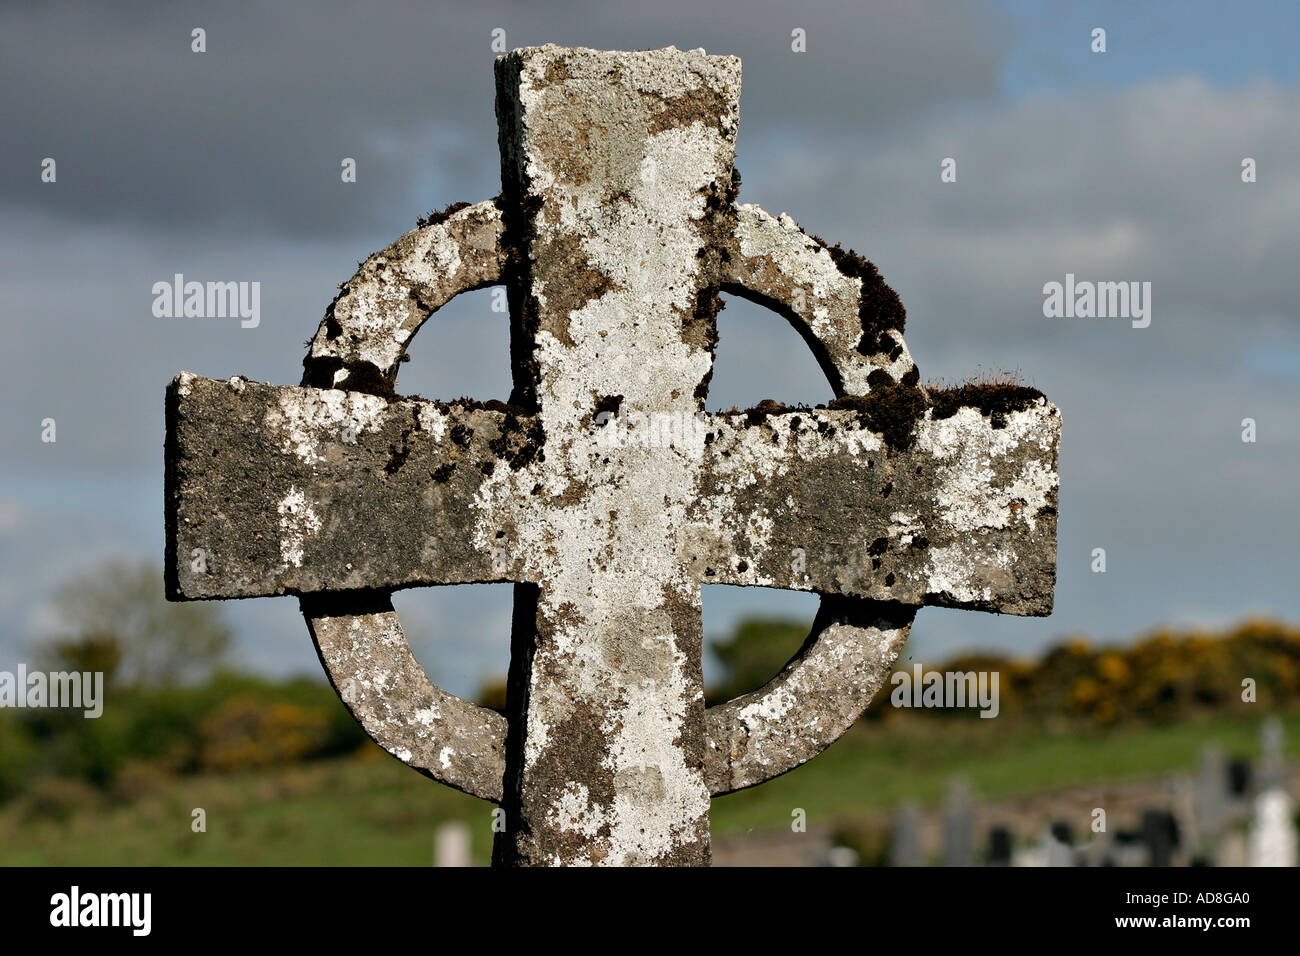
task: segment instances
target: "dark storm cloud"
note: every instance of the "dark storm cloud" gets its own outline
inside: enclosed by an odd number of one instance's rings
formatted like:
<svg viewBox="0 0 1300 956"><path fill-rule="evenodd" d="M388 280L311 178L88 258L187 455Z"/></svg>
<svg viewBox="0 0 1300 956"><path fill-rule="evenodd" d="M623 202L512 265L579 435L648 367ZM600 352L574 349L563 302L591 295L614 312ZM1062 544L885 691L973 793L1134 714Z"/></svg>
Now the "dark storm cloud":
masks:
<svg viewBox="0 0 1300 956"><path fill-rule="evenodd" d="M1292 261L1300 242L1300 90L1269 82L1229 89L1192 76L1004 101L996 95L998 63L1011 54L1011 33L979 6L898 4L863 13L856 4L801 13L788 4L750 5L730 16L700 4L562 7L559 14L500 4L459 8L334 6L303 14L236 4L197 14L183 4L11 7L0 13L0 104L8 131L0 140L0 285L3 289L0 521L0 658L36 628L43 594L69 570L113 548L161 558L162 387L177 370L296 383L305 340L356 261L404 231L429 207L490 196L498 186L489 31L506 28L509 46L549 41L607 47L700 46L745 57L740 153L744 201L757 203L874 259L908 307L907 341L927 379L1018 367L1064 410L1058 612L1044 621L926 610L912 635L927 655L977 643L1030 649L1066 631L1121 637L1160 621L1222 621L1252 610L1300 616L1292 543L1300 532L1293 480L1300 463L1300 349ZM722 342L709 405L826 400L829 391L795 332L774 315L734 300L722 314ZM455 300L418 335L398 387L430 396L503 397L508 387L507 331L481 292ZM1071 271L1083 278L1151 280L1155 289L1152 326L1043 318L1041 287ZM178 271L199 279L262 281L262 325L153 318L150 285ZM455 652L469 662L483 634L482 675L501 669L500 601L437 594L425 610L430 626L466 636ZM268 667L277 659L316 666L290 602L243 602L236 613ZM740 612L777 607L775 592L709 588L710 627L727 628ZM59 184L43 188L36 176L41 156L59 157ZM356 187L338 183L338 159L349 154L361 162ZM1238 424L1247 415L1259 421L1259 443L1242 444ZM208 28L208 54L189 53L191 26ZM787 52L793 27L808 29L808 54ZM1259 183L1240 182L1241 157L1259 160ZM939 183L939 160L957 158L958 183ZM40 420L58 418L59 443L40 443ZM1090 573L1090 552L1107 547L1110 573ZM257 629L285 629L281 645Z"/></svg>
<svg viewBox="0 0 1300 956"><path fill-rule="evenodd" d="M773 133L806 138L832 130L880 134L891 125L945 105L989 97L997 87L1000 46L985 41L1005 29L1003 17L985 3L896 2L866 12L849 0L806 8L779 2L724 5L672 0L652 3L277 4L240 2L211 5L172 3L13 5L0 12L0 113L6 120L0 143L0 204L39 207L70 220L147 225L151 229L311 235L407 222L413 206L487 197L498 190L491 31L503 28L509 47L550 42L611 48L696 47L743 56L746 74L742 142ZM38 165L47 155L57 160L60 188L53 194L37 180ZM356 158L360 172L355 187L340 189L341 158ZM190 30L206 29L207 53L191 53ZM791 30L806 29L808 53L791 53Z"/></svg>

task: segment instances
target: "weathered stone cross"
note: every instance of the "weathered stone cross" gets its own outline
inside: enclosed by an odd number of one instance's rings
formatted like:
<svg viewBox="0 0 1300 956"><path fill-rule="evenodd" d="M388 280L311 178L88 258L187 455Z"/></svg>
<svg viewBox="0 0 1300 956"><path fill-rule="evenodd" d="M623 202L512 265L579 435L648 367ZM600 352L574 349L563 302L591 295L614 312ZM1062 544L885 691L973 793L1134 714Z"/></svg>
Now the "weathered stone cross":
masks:
<svg viewBox="0 0 1300 956"><path fill-rule="evenodd" d="M852 725L885 679L921 604L1026 614L1050 613L1054 581L1059 412L1032 389L975 385L945 393L924 390L902 338L903 307L870 264L734 198L740 61L696 51L604 52L550 46L518 50L496 61L503 196L435 216L366 261L341 290L311 344L301 388L181 375L169 386L167 456L168 596L178 600L297 594L325 668L350 710L379 744L422 773L505 807L507 827L496 842L498 864L707 864L709 799L782 774L819 753ZM516 582L507 716L471 704L434 687L412 655L389 599L393 589L469 582ZM701 688L701 583L783 587L820 593L822 605L804 649L763 689L706 711ZM813 350L839 398L826 409L789 409L766 403L746 413L703 415L714 352L719 289L780 310ZM460 292L505 283L510 299L514 391L510 404L396 398L392 389L408 343L429 314Z"/></svg>

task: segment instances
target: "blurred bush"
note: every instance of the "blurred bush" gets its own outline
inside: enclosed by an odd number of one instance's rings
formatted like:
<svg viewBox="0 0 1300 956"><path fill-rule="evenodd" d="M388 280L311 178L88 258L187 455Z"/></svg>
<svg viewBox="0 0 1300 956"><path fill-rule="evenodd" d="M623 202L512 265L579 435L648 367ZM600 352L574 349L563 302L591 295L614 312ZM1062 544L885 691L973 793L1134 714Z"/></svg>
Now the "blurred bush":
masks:
<svg viewBox="0 0 1300 956"><path fill-rule="evenodd" d="M326 720L322 714L289 703L262 700L254 696L242 696L226 701L204 719L201 728L199 751L200 768L204 770L235 771L298 762L319 752L328 729Z"/></svg>
<svg viewBox="0 0 1300 956"><path fill-rule="evenodd" d="M1270 620L1248 620L1221 634L1160 629L1131 645L1096 647L1081 637L1069 638L1034 662L992 653L963 655L943 661L924 662L924 671L963 672L998 672L1000 715L1025 715L1034 719L1073 720L1103 726L1129 721L1166 723L1185 719L1200 713L1229 712L1255 706L1242 700L1244 678L1255 680L1256 702L1263 708L1284 708L1300 703L1300 628ZM714 654L727 666L727 678L707 695L711 704L757 689L774 676L802 644L808 629L791 622L746 620L726 640L713 643ZM894 685L888 682L867 711L867 719L887 718L903 712L891 706L889 692ZM916 709L918 715L943 718L969 718L974 709ZM911 672L915 661L897 664L895 671Z"/></svg>
<svg viewBox="0 0 1300 956"><path fill-rule="evenodd" d="M718 685L707 689L706 698L707 705L724 702L758 689L775 676L799 650L809 635L809 626L788 621L751 618L742 620L729 638L711 643L710 648L715 658L723 665L726 677Z"/></svg>
<svg viewBox="0 0 1300 956"><path fill-rule="evenodd" d="M179 663L159 669L136 665L107 690L102 717L86 720L78 710L0 710L0 802L23 797L36 817L58 817L90 789L103 798L131 801L158 789L169 776L287 766L345 753L379 754L326 682L307 678L278 681L221 671L181 679ZM1126 647L1096 647L1079 637L1062 642L1035 662L993 654L969 654L926 666L926 670L999 672L999 713L1029 719L1106 727L1124 722L1174 722L1199 714L1241 712L1254 705L1242 702L1242 679L1253 678L1260 709L1282 709L1300 704L1300 629L1272 621L1253 619L1222 633L1159 630ZM710 690L710 702L729 699L764 685L806 641L807 628L790 622L750 619L712 649L727 669L726 680ZM111 668L127 656L120 630L94 630L50 645L50 658L76 669ZM901 710L891 707L888 683L867 713L867 718L970 719L976 710ZM876 833L844 834L866 859L879 853ZM484 702L504 707L504 683L484 687ZM897 669L910 672L912 660Z"/></svg>
<svg viewBox="0 0 1300 956"><path fill-rule="evenodd" d="M110 696L99 719L85 719L78 710L0 710L0 799L8 799L48 778L75 778L122 798L154 786L157 777L213 770L227 772L291 763L354 752L369 740L325 682L301 678L282 682L225 672L198 686L123 689Z"/></svg>

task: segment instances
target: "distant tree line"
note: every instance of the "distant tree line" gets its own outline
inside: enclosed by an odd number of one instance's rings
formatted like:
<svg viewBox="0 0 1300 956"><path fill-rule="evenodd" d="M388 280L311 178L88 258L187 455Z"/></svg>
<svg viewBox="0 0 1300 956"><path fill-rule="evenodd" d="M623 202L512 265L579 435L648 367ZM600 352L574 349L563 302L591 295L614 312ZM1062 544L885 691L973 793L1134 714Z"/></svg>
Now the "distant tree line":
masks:
<svg viewBox="0 0 1300 956"><path fill-rule="evenodd" d="M161 569L147 564L113 564L60 590L54 605L58 626L32 647L33 665L52 671L96 671L104 673L107 699L101 718L88 720L75 710L0 708L0 801L11 799L45 780L75 780L108 794L130 791L130 782L184 774L254 770L353 753L372 746L327 683L314 677L276 680L232 672L227 657L233 636L217 604L171 604L163 599ZM999 718L1063 721L1104 727L1125 722L1173 722L1203 713L1286 708L1300 703L1300 629L1274 621L1247 621L1220 634L1162 629L1128 646L1094 646L1080 638L1068 639L1034 661L998 654L967 654L946 661L924 662L927 670L999 672ZM710 648L724 669L724 679L708 691L711 704L757 689L776 675L807 638L807 627L788 621L748 619ZM976 711L894 709L887 683L863 719L970 719ZM504 707L504 681L488 684L479 697L486 706ZM910 671L915 663L905 650L896 669Z"/></svg>
<svg viewBox="0 0 1300 956"><path fill-rule="evenodd" d="M945 660L923 661L925 669L946 672L998 672L1001 716L1084 721L1103 726L1129 721L1164 722L1181 720L1200 713L1285 708L1300 703L1300 628L1269 620L1247 620L1220 633L1162 628L1127 646L1097 646L1082 637L1069 638L1034 660L994 653L966 654ZM730 638L713 643L712 650L726 669L726 679L709 690L708 699L713 704L756 689L775 676L806 639L808 628L791 622L754 619L742 621ZM868 708L867 719L879 719L899 712L890 704L889 683ZM971 712L946 709L915 709L907 712L933 717L973 716ZM894 670L911 671L915 663L905 649Z"/></svg>

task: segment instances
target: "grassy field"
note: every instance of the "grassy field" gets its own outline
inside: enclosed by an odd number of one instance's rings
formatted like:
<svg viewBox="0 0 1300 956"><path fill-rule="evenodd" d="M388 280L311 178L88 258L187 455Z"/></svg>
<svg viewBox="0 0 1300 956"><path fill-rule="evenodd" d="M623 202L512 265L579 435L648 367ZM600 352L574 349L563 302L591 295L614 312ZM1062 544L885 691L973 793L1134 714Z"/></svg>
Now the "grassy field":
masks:
<svg viewBox="0 0 1300 956"><path fill-rule="evenodd" d="M7 865L175 865L429 865L434 828L443 820L459 818L470 824L475 857L486 863L491 843L492 806L429 781L371 747L356 757L294 766L283 771L181 778L140 776L120 782L117 796L107 797L78 783L50 781L0 809L0 863ZM964 776L981 798L1013 797L1075 784L1152 776L1196 767L1202 747L1213 741L1230 754L1257 755L1259 720L1238 718L1109 731L1051 730L1004 720L899 718L887 725L860 724L816 761L761 787L713 800L714 834L789 827L793 807L806 809L810 825L908 800L926 804L941 799L953 774ZM1300 752L1300 712L1285 716L1289 754ZM193 809L206 811L206 833L191 832Z"/></svg>

